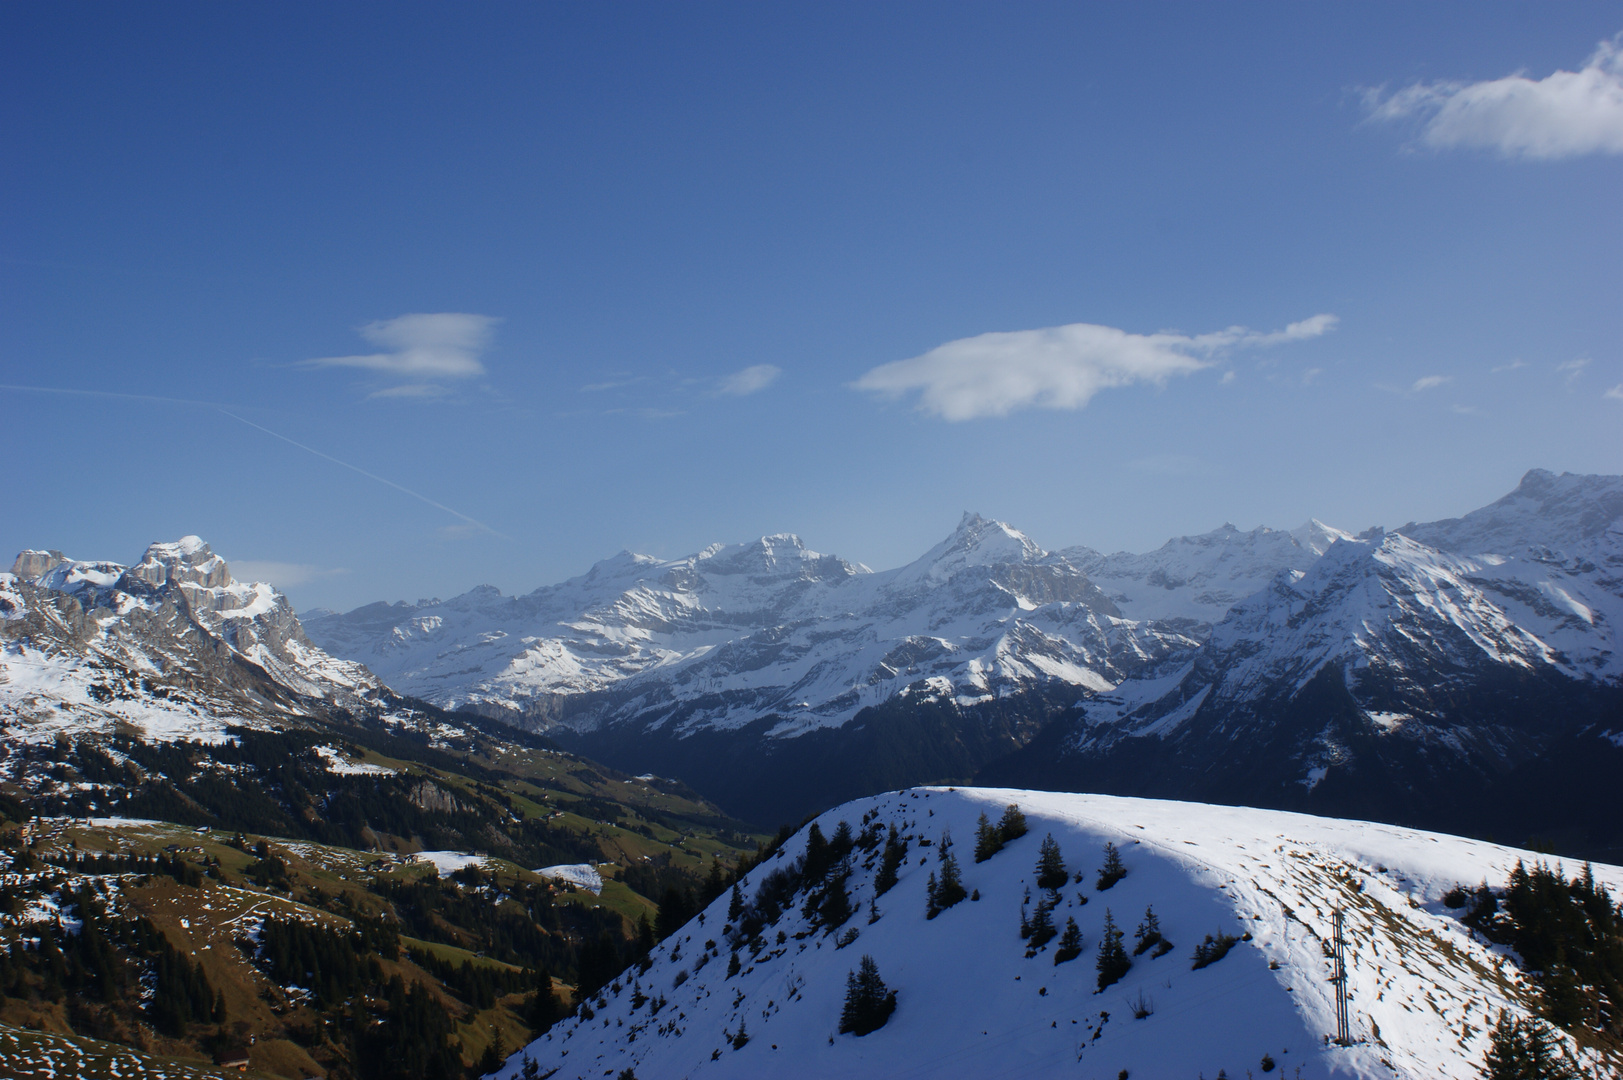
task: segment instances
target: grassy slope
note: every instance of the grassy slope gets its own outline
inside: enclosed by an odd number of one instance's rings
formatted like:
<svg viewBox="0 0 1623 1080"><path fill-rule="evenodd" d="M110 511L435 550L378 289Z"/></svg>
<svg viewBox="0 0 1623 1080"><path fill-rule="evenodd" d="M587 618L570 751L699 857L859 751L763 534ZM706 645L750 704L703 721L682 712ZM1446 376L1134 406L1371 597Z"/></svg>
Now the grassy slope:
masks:
<svg viewBox="0 0 1623 1080"><path fill-rule="evenodd" d="M174 945L202 965L212 985L225 995L231 1031L254 1039L254 1067L267 1076L323 1075L319 1042L307 1051L308 1030L321 1024L318 1013L266 977L238 944L243 928L269 915L345 928L349 915L388 915L387 885L432 876L432 867L410 857L425 846L422 836L378 833L374 851L174 825L59 818L36 820L33 854L43 857L98 853L153 855L166 852L202 866L217 862L217 876L192 889L161 875L122 875L116 880L128 914L149 918ZM354 746L354 760L429 781L490 818L544 818L548 827L577 839L606 880L602 896L561 886L551 890L557 907L604 908L619 915L621 929L629 938L641 917L654 918L658 899L642 896L616 878L624 866L656 860L700 877L714 859L732 865L763 838L740 833L717 810L675 785L623 776L557 751L482 741L478 753L433 756L433 764ZM456 1021L465 1061L475 1060L495 1033L509 1049L531 1036L522 1014L523 994L501 996L492 1008L475 1011L403 954L399 963L384 962L385 972L431 986ZM403 950L422 949L445 961L512 968L479 955L475 936L447 924L434 942L402 938ZM11 1022L68 1032L63 1006L10 999L3 1010ZM251 851L262 838L287 867L287 888L261 888L247 876L259 858ZM531 868L492 859L484 865L496 890L544 884ZM208 1067L196 1041L170 1041L150 1037L153 1049ZM32 1052L0 1045L0 1073L22 1075ZM0 942L19 933L12 920L0 924Z"/></svg>

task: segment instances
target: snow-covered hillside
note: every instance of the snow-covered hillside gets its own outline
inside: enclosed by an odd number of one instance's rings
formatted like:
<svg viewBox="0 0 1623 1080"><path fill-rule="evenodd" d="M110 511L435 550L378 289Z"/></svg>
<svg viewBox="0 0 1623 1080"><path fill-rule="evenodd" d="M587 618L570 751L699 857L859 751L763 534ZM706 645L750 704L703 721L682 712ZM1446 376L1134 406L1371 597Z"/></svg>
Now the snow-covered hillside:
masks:
<svg viewBox="0 0 1623 1080"><path fill-rule="evenodd" d="M270 585L234 582L226 563L199 538L190 535L176 542L152 544L137 565L75 561L55 551L25 551L18 556L10 573L0 574L0 720L9 738L45 742L59 734L132 732L148 739L220 739L228 723L261 724L267 715L304 712L304 701L351 703L381 686L362 665L332 657L308 641L287 599Z"/></svg>
<svg viewBox="0 0 1623 1080"><path fill-rule="evenodd" d="M810 926L800 894L751 941L742 941L725 896L659 946L648 971L629 970L583 1010L507 1061L499 1076L522 1077L528 1057L541 1075L587 1080L633 1070L637 1077L1008 1077L1157 1078L1261 1075L1475 1080L1499 1009L1526 1016L1533 994L1507 954L1472 937L1442 899L1454 885L1503 880L1517 859L1536 860L1533 854L1446 835L1256 809L1016 790L935 788L897 792L849 803L821 815L817 823L826 838L844 821L860 837L882 838L892 824L909 843L898 883L875 901L880 846L858 843L845 885L855 913L842 927ZM1072 872L1052 916L1060 927L1073 918L1085 937L1080 957L1056 965L1057 940L1029 955L1019 924L1045 894L1035 883L1040 843L1051 833ZM897 998L889 1023L865 1036L838 1033L848 976L866 954ZM1122 980L1099 992L1096 965L1107 914L1123 932L1131 955L1136 928L1152 906L1170 951L1137 955ZM1344 908L1353 1046L1337 1046L1329 945L1335 908ZM977 817L998 820L1009 802L1022 808L1030 830L983 863L973 862ZM942 838L950 832L969 898L927 919L927 882L942 871ZM746 899L807 850L807 828L743 882ZM1222 959L1195 971L1190 958L1208 934L1239 939ZM1127 875L1105 891L1096 881L1107 842L1118 847ZM1623 867L1595 866L1595 877L1616 895L1623 890Z"/></svg>

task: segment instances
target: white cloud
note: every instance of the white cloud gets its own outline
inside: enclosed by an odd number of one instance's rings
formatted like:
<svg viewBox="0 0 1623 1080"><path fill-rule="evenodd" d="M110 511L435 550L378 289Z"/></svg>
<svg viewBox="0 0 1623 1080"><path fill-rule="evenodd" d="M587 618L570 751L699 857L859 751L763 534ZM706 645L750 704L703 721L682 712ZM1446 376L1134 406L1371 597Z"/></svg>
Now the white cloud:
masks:
<svg viewBox="0 0 1623 1080"><path fill-rule="evenodd" d="M1521 74L1476 83L1442 82L1413 85L1389 95L1377 90L1365 95L1372 120L1423 119L1420 141L1436 149L1469 148L1497 150L1502 156L1549 160L1593 154L1623 154L1623 38L1623 34L1601 43L1578 72L1558 71L1538 81Z"/></svg>
<svg viewBox="0 0 1623 1080"><path fill-rule="evenodd" d="M1083 323L1033 330L989 333L952 341L912 358L884 364L865 373L853 386L892 399L918 391L920 408L950 421L1005 415L1023 408L1080 409L1100 390L1145 382L1163 386L1170 377L1190 374L1213 364L1212 354L1228 348L1271 345L1319 336L1336 326L1334 315L1318 315L1268 335L1239 327L1193 337L1172 332L1141 335L1106 326Z"/></svg>
<svg viewBox="0 0 1623 1080"><path fill-rule="evenodd" d="M368 398L412 398L427 399L440 397L449 392L446 387L435 384L423 383L412 383L381 389L368 395Z"/></svg>
<svg viewBox="0 0 1623 1080"><path fill-rule="evenodd" d="M746 396L765 389L778 379L781 374L781 369L768 363L747 367L721 379L717 389L719 393L735 396Z"/></svg>
<svg viewBox="0 0 1623 1080"><path fill-rule="evenodd" d="M1565 374L1565 384L1570 386L1580 377L1592 361L1588 358L1579 358L1556 365L1556 370Z"/></svg>
<svg viewBox="0 0 1623 1080"><path fill-rule="evenodd" d="M1452 381L1452 376L1436 375L1430 375L1417 379L1410 388L1410 393L1417 393L1444 385Z"/></svg>
<svg viewBox="0 0 1623 1080"><path fill-rule="evenodd" d="M348 573L346 568L324 568L312 565L262 560L240 560L233 559L227 562L232 575L237 581L251 582L268 582L283 589L302 585L318 580Z"/></svg>
<svg viewBox="0 0 1623 1080"><path fill-rule="evenodd" d="M1509 371L1516 370L1529 366L1526 361L1518 358L1507 364L1496 366L1491 369L1491 373L1501 373Z"/></svg>
<svg viewBox="0 0 1623 1080"><path fill-rule="evenodd" d="M1623 401L1623 382L1605 391L1603 396L1608 399Z"/></svg>
<svg viewBox="0 0 1623 1080"><path fill-rule="evenodd" d="M1231 383L1237 379L1236 371L1230 370L1225 372L1220 381L1221 383L1226 384Z"/></svg>
<svg viewBox="0 0 1623 1080"><path fill-rule="evenodd" d="M436 383L476 377L486 372L479 356L488 345L499 319L488 316L462 313L409 314L366 324L357 330L367 340L390 351L361 355L319 358L303 362L306 366L357 368L412 382L374 392L373 397L431 397L444 392Z"/></svg>

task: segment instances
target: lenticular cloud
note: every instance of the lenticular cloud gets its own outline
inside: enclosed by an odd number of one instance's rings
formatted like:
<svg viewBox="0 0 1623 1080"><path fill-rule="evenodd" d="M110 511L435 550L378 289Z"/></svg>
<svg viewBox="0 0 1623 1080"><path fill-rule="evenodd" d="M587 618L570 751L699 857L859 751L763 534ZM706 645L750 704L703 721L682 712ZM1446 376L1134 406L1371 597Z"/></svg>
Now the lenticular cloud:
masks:
<svg viewBox="0 0 1623 1080"><path fill-rule="evenodd" d="M895 399L917 391L919 408L951 421L1003 416L1023 408L1080 409L1100 390L1143 382L1162 386L1170 377L1187 375L1211 365L1215 353L1228 348L1270 345L1320 336L1337 324L1334 315L1317 315L1268 335L1237 327L1195 337L1176 333L1137 334L1107 326L1083 323L1033 330L988 333L948 342L921 355L875 367L855 382L854 387Z"/></svg>

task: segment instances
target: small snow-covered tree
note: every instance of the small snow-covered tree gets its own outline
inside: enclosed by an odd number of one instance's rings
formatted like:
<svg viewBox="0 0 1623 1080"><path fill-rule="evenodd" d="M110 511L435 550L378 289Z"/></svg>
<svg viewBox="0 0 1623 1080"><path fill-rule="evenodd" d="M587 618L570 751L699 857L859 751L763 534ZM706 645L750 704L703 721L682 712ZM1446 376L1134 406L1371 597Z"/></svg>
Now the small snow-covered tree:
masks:
<svg viewBox="0 0 1623 1080"><path fill-rule="evenodd" d="M818 823L814 822L809 828L808 833L806 850L802 858L801 869L804 880L807 884L819 883L831 865L829 845Z"/></svg>
<svg viewBox="0 0 1623 1080"><path fill-rule="evenodd" d="M1104 851L1104 861L1101 867L1096 884L1097 889L1101 891L1107 890L1127 875L1127 871L1113 842L1107 842Z"/></svg>
<svg viewBox="0 0 1623 1080"><path fill-rule="evenodd" d="M888 989L880 975L873 957L865 954L861 959L858 970L848 973L847 991L838 1032L863 1036L883 1026L896 1008L896 992Z"/></svg>
<svg viewBox="0 0 1623 1080"><path fill-rule="evenodd" d="M1083 945L1083 936L1073 917L1067 917L1065 930L1060 938L1060 942L1055 954L1054 961L1056 965L1072 960L1080 955Z"/></svg>
<svg viewBox="0 0 1623 1080"><path fill-rule="evenodd" d="M1069 876L1058 844L1050 832L1042 842L1036 867L1036 881L1039 888L1050 890L1057 890L1065 885Z"/></svg>
<svg viewBox="0 0 1623 1080"><path fill-rule="evenodd" d="M1101 991L1120 980L1131 967L1131 962L1122 943L1123 935L1114 922L1112 914L1107 907L1106 919L1101 934L1096 967L1098 975L1097 989Z"/></svg>
<svg viewBox="0 0 1623 1080"><path fill-rule="evenodd" d="M1144 917L1135 933L1135 948L1132 955L1137 956L1154 947L1163 940L1157 917L1153 911L1153 906L1147 906Z"/></svg>
<svg viewBox="0 0 1623 1080"><path fill-rule="evenodd" d="M976 829L976 843L974 857L976 863L984 862L998 852L1003 845L1002 837L998 829L992 825L986 814L982 813L979 817Z"/></svg>
<svg viewBox="0 0 1623 1080"><path fill-rule="evenodd" d="M930 890L927 917L932 919L945 910L967 898L967 891L962 882L961 873L955 857L951 851L950 834L943 833L939 858L940 862L940 877L938 882L932 872L931 880L934 884Z"/></svg>
<svg viewBox="0 0 1623 1080"><path fill-rule="evenodd" d="M1006 844L1026 834L1027 830L1027 823L1025 817L1017 804L1011 803L1006 808L999 822L998 830L1002 842Z"/></svg>
<svg viewBox="0 0 1623 1080"><path fill-rule="evenodd" d="M1035 914L1030 921L1030 945L1027 955L1033 955L1055 937L1058 932L1054 925L1051 913L1053 905L1048 897L1038 902Z"/></svg>
<svg viewBox="0 0 1623 1080"><path fill-rule="evenodd" d="M834 874L824 893L818 912L821 922L830 930L836 929L848 921L853 913L853 909L846 886L848 871Z"/></svg>
<svg viewBox="0 0 1623 1080"><path fill-rule="evenodd" d="M897 884L898 873L906 854L906 844L900 838L896 826L892 822L881 859L881 865L875 880L875 896L882 895Z"/></svg>

